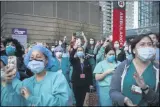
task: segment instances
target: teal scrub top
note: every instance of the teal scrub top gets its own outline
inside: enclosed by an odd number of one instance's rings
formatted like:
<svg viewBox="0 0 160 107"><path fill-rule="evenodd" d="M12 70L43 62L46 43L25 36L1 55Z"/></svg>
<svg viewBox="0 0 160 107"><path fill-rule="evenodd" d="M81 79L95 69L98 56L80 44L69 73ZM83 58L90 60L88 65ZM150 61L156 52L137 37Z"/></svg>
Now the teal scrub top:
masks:
<svg viewBox="0 0 160 107"><path fill-rule="evenodd" d="M104 60L104 58L105 48L103 47L101 47L100 50L99 50L97 55L96 56L96 62L98 65L99 62Z"/></svg>
<svg viewBox="0 0 160 107"><path fill-rule="evenodd" d="M142 99L142 95L140 94L136 94L131 91L132 84L133 85L139 86L136 84L135 78L134 80L133 74L134 74L136 70L134 65L133 62L132 62L129 68L128 69L128 70L124 78L123 85L123 95L128 97L133 103L134 104L139 104L140 100ZM156 85L156 75L153 71L153 65L152 63L149 65L148 66L143 73L142 76L143 77L145 82L150 88L154 89Z"/></svg>
<svg viewBox="0 0 160 107"><path fill-rule="evenodd" d="M55 58L55 60L53 64L53 66L51 70L51 71L56 72L61 69L62 71L62 72L66 78L69 83L70 78L69 80L70 70L70 63L69 58L62 58L61 63L59 62L57 58Z"/></svg>
<svg viewBox="0 0 160 107"><path fill-rule="evenodd" d="M21 102L22 98L20 94L19 96L13 89L12 84L8 83L8 84L5 85L7 86L2 86L1 84L1 106L20 106L22 101Z"/></svg>
<svg viewBox="0 0 160 107"><path fill-rule="evenodd" d="M111 69L115 69L117 67L117 63L115 62L111 64L108 63L107 60L102 60L104 61L99 62L96 66L93 73L96 74L100 74L106 71ZM110 74L106 76L103 80L99 81L97 81L99 86L110 86L111 79L113 74Z"/></svg>
<svg viewBox="0 0 160 107"><path fill-rule="evenodd" d="M96 62L94 58L95 57L91 57L90 59L89 57L89 63L92 67L92 73L95 67L96 63ZM88 49L88 54L93 54L94 56L94 49Z"/></svg>
<svg viewBox="0 0 160 107"><path fill-rule="evenodd" d="M22 87L26 87L29 90L30 94L30 95L27 100L24 100L23 103L24 106L58 106L68 106L71 99L71 91L69 86L63 74L59 72L47 72L47 73L43 80L42 80L38 82L37 81L35 77L35 75L31 77L26 79L23 81L21 81L15 78L12 81L12 85L14 90L16 90L16 92L20 94L20 90Z"/></svg>

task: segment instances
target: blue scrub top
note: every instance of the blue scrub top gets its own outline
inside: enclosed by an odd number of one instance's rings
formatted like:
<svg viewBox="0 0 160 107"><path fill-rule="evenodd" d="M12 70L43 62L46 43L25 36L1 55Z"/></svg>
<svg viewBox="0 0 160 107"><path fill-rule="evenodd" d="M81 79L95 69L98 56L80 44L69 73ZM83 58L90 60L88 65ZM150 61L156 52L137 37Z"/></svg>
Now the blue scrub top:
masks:
<svg viewBox="0 0 160 107"><path fill-rule="evenodd" d="M22 95L19 95L14 91L11 83L7 83L6 86L2 86L2 83L1 86L1 106L20 106L23 99L21 96Z"/></svg>
<svg viewBox="0 0 160 107"><path fill-rule="evenodd" d="M56 72L61 69L62 71L62 72L66 78L69 83L69 79L70 67L70 63L69 58L62 58L61 63L59 61L56 57L55 60L53 64L53 66L51 70L52 72Z"/></svg>
<svg viewBox="0 0 160 107"><path fill-rule="evenodd" d="M141 102L142 96L143 95L139 94L133 93L131 90L132 85L134 85L138 86L133 76L136 71L136 69L133 63L134 62L132 62L129 68L128 69L128 70L124 78L123 85L123 92L122 92L124 96L127 96L133 103L134 104L139 104L140 100ZM142 76L146 84L150 86L149 87L153 89L154 90L155 85L156 87L156 75L153 71L153 64L152 64L148 65L148 66L143 73ZM141 106L146 106L145 102L144 105Z"/></svg>
<svg viewBox="0 0 160 107"><path fill-rule="evenodd" d="M22 87L26 87L29 91L30 93L30 97L29 95L28 99L23 101L23 106L57 106L68 106L71 98L71 91L69 86L63 74L59 72L47 72L46 76L42 79L44 80L38 81L36 80L35 76L33 76L24 80L25 81L21 81L16 78L14 78L14 80L12 82L13 89L16 90L17 93L20 94L20 90Z"/></svg>
<svg viewBox="0 0 160 107"><path fill-rule="evenodd" d="M108 60L104 60L100 62L99 62L96 66L93 73L96 74L100 74L108 70L113 69L117 67L117 63L115 62L112 64L110 64L106 61ZM112 74L110 74L106 76L102 81L98 81L98 85L101 86L110 86L111 78L112 78Z"/></svg>

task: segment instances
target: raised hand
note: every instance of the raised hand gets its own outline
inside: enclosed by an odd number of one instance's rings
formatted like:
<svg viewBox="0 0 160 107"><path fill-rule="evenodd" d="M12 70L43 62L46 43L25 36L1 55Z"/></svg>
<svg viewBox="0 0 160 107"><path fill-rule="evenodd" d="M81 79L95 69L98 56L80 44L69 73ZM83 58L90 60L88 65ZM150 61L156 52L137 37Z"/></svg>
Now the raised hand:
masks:
<svg viewBox="0 0 160 107"><path fill-rule="evenodd" d="M96 45L95 46L95 47L99 47L101 45L100 41L97 41Z"/></svg>

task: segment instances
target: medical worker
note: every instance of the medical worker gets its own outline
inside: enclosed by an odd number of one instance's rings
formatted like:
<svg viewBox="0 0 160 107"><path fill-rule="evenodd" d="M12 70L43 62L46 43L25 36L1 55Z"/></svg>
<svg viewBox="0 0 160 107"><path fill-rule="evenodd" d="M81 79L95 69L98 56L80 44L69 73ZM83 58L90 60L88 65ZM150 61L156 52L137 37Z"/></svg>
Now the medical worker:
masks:
<svg viewBox="0 0 160 107"><path fill-rule="evenodd" d="M97 53L97 47L95 50L95 40L92 38L90 38L90 40L89 44L86 49L86 57L88 58L89 62L92 67L92 73L94 69L96 64L95 57L95 56Z"/></svg>
<svg viewBox="0 0 160 107"><path fill-rule="evenodd" d="M17 93L21 94L24 98L23 103L24 106L68 106L69 104L70 96L68 92L70 91L69 85L68 84L63 74L59 72L48 72L48 68L49 70L53 65L54 61L52 57L52 53L46 48L40 45L36 45L32 47L32 48L27 54L24 59L25 64L35 75L22 81L17 80L19 79L14 78L12 81L12 85L14 89Z"/></svg>
<svg viewBox="0 0 160 107"><path fill-rule="evenodd" d="M61 46L57 46L54 50L55 55L56 57L55 58L55 62L53 64L52 71L57 72L62 72L66 78L69 84L69 79L70 67L70 63L69 58L64 58L62 57L63 53L63 48Z"/></svg>
<svg viewBox="0 0 160 107"><path fill-rule="evenodd" d="M105 59L97 64L95 68L93 73L95 74L95 79L97 80L98 86L99 104L100 103L99 105L102 106L112 106L112 102L109 95L110 84L112 76L117 65L118 64L116 60L116 53L114 49L113 47L112 49L112 47L108 45L105 49Z"/></svg>
<svg viewBox="0 0 160 107"><path fill-rule="evenodd" d="M71 51L70 60L73 67L72 80L73 87L73 91L75 96L76 102L76 106L83 106L84 101L86 94L89 90L89 86L92 85L93 85L92 78L92 69L90 64L89 63L88 59L85 58L85 54L84 49L83 47L78 47L78 45L75 45L73 50Z"/></svg>
<svg viewBox="0 0 160 107"><path fill-rule="evenodd" d="M4 44L7 56L16 56L17 60L17 67L19 75L20 80L22 80L29 77L26 73L26 68L23 62L23 59L24 51L23 47L18 40L11 38L7 38L4 42Z"/></svg>
<svg viewBox="0 0 160 107"><path fill-rule="evenodd" d="M114 48L116 51L116 55L117 61L124 62L122 61L126 60L126 55L124 49L120 47L120 42L119 41L115 41L114 44Z"/></svg>
<svg viewBox="0 0 160 107"><path fill-rule="evenodd" d="M126 57L128 60L132 60L133 58L133 56L131 52L131 46L128 42L124 47L124 52L125 50Z"/></svg>
<svg viewBox="0 0 160 107"><path fill-rule="evenodd" d="M21 105L21 96L19 95L15 92L14 91L12 87L12 86L11 82L6 80L5 77L5 75L9 75L8 74L7 72L9 71L5 71L5 68L8 62L8 60L7 56L1 56L0 62L1 74L1 106L17 106Z"/></svg>

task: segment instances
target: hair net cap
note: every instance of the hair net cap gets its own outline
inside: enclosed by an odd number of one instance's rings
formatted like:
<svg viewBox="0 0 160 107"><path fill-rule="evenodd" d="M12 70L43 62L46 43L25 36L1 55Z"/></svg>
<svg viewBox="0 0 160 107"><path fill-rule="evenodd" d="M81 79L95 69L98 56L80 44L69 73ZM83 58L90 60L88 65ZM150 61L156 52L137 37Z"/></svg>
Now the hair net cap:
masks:
<svg viewBox="0 0 160 107"><path fill-rule="evenodd" d="M29 63L32 52L36 50L42 52L48 59L48 64L46 65L46 69L50 69L53 65L54 61L54 57L53 59L51 51L44 47L45 46L40 45L37 45L33 46L25 56L24 59L24 63L27 67L28 66L28 62Z"/></svg>
<svg viewBox="0 0 160 107"><path fill-rule="evenodd" d="M2 60L4 64L7 65L8 63L8 57L6 56L1 56L1 62Z"/></svg>
<svg viewBox="0 0 160 107"><path fill-rule="evenodd" d="M57 46L54 50L54 52L61 51L63 52L63 48L61 46Z"/></svg>

